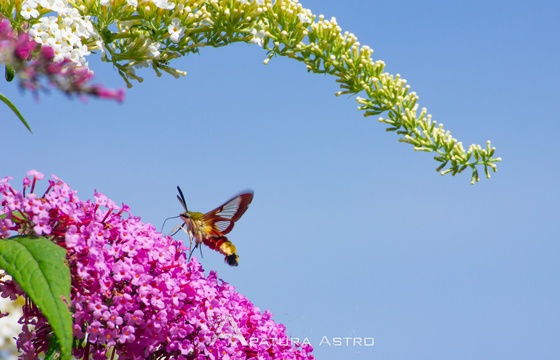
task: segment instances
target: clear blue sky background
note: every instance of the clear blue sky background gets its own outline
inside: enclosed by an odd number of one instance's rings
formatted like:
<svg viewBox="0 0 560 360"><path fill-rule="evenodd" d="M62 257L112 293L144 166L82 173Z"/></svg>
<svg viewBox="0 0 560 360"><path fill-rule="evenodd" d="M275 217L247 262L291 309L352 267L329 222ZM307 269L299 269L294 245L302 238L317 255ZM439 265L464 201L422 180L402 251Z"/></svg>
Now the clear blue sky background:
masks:
<svg viewBox="0 0 560 360"><path fill-rule="evenodd" d="M180 213L175 186L181 184L191 210L208 211L243 189L252 188L256 192L253 203L230 236L240 253L240 267L232 268L223 263L223 257L206 249L202 262L206 270L214 269L262 309L270 309L293 337L308 338L319 359L441 360L560 359L560 247L558 134L560 130L560 3L556 1L331 1L307 0L301 3L317 14L336 17L341 27L357 35L361 43L375 48L374 58L384 60L390 73L403 75L420 97L420 104L467 146L491 139L503 161L492 178L470 186L470 172L455 177L438 175L432 154L416 153L372 117L363 119L354 98L333 96L338 88L333 78L307 73L304 65L285 58L274 58L268 66L261 64L267 53L255 45L240 44L220 49L203 49L200 55L178 60L174 65L189 72L187 78L156 77L144 70L145 82L128 91L124 105L90 99L86 104L57 94L42 95L39 102L4 83L1 90L19 106L35 130L31 136L4 106L0 106L3 154L0 158L0 176L22 177L29 168L58 175L79 191L80 198L91 198L94 189L131 206L133 213L159 228L165 218ZM92 56L90 61L99 81L115 87L124 86L115 70ZM323 337L375 338L375 347L318 345Z"/></svg>

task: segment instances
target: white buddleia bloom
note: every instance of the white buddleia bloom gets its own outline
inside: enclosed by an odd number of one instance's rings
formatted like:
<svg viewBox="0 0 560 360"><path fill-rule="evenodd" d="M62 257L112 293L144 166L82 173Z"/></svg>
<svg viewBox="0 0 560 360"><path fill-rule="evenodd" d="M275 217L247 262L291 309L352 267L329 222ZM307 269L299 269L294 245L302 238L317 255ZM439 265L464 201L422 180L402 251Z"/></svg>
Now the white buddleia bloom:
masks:
<svg viewBox="0 0 560 360"><path fill-rule="evenodd" d="M158 8L166 10L170 10L174 9L175 5L175 4L170 2L167 0L152 0L153 2Z"/></svg>
<svg viewBox="0 0 560 360"><path fill-rule="evenodd" d="M304 12L302 12L298 14L299 19L301 23L305 24L307 23L311 23L311 19L308 13Z"/></svg>
<svg viewBox="0 0 560 360"><path fill-rule="evenodd" d="M25 20L29 20L31 18L36 18L40 15L37 9L37 2L34 0L27 0L22 3L22 9L20 13Z"/></svg>
<svg viewBox="0 0 560 360"><path fill-rule="evenodd" d="M172 22L168 27L168 31L170 35L170 40L175 43L178 43L185 30L181 25L180 19L176 18L172 18Z"/></svg>
<svg viewBox="0 0 560 360"><path fill-rule="evenodd" d="M158 42L151 42L149 39L148 41L150 42L148 46L148 49L153 57L157 59L160 55L161 54L159 50L161 46L162 45Z"/></svg>
<svg viewBox="0 0 560 360"><path fill-rule="evenodd" d="M68 2L65 0L39 0L39 4L43 7L54 11L60 13L64 13L68 7Z"/></svg>
<svg viewBox="0 0 560 360"><path fill-rule="evenodd" d="M253 37L250 41L252 43L254 43L262 47L264 43L264 38L266 34L265 31L261 30L252 29L250 33L254 36Z"/></svg>
<svg viewBox="0 0 560 360"><path fill-rule="evenodd" d="M0 359L18 359L17 355L18 353L15 340L21 331L22 325L18 323L19 320L22 316L22 302L18 300L14 301L7 298L0 297L0 311L4 314L8 314L8 315L0 317ZM4 279L8 277L5 275Z"/></svg>
<svg viewBox="0 0 560 360"><path fill-rule="evenodd" d="M55 61L61 61L65 59L69 59L79 65L87 66L86 56L90 55L91 53L88 47L84 45L84 40L91 41L95 41L100 38L94 29L93 25L90 20L89 16L82 16L78 10L70 6L66 0L25 0L22 5L21 13L22 17L35 17L33 10L40 6L41 8L50 10L56 14L52 16L44 16L39 18L39 22L33 24L29 30L29 34L40 44L52 46L55 53Z"/></svg>

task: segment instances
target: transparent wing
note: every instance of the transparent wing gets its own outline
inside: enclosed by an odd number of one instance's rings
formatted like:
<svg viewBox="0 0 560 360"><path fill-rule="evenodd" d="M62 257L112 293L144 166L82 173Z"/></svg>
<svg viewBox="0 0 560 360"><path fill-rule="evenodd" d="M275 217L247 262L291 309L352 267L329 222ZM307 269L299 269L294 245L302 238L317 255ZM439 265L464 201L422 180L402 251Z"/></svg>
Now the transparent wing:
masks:
<svg viewBox="0 0 560 360"><path fill-rule="evenodd" d="M253 192L251 191L236 196L217 208L207 213L203 216L203 220L211 224L220 231L224 235L230 232L233 228L235 223L246 211L253 198Z"/></svg>

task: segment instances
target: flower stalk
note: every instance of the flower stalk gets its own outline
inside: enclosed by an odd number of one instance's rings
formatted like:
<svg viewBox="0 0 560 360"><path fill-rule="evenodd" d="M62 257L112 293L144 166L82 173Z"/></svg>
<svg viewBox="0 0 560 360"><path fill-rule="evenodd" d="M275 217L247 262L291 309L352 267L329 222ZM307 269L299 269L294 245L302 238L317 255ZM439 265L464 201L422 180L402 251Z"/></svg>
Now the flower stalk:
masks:
<svg viewBox="0 0 560 360"><path fill-rule="evenodd" d="M401 142L412 144L415 151L434 152L440 173L455 175L468 168L472 170L471 183L479 181L479 168L483 166L486 177L497 170L496 164L502 159L493 155L495 149L490 146L470 145L467 150L438 124L433 121L425 108L419 108L418 97L400 76L386 73L384 61L372 59L373 49L366 45L361 45L354 34L342 31L335 18L326 19L321 15L317 16L294 0L44 0L24 0L21 9L7 6L0 6L0 13L7 17L15 15L12 21L19 31L29 31L37 41L49 42L49 38L63 38L55 45L61 56L87 65L84 58L94 51L101 51L103 60L112 63L130 88L133 81L142 82L142 77L136 74L137 68L150 67L160 76L164 71L175 77L184 76L186 72L173 68L170 64L173 59L199 52L204 46L219 47L238 42L255 44L267 51L265 65L275 56L285 56L304 63L310 72L333 75L341 88L335 95L357 95L358 109L364 111L364 116L386 115L378 120L388 125L387 131L396 132ZM51 19L53 11L59 15L58 20L47 20L57 24L51 28L44 28L45 19ZM64 31L73 33L76 37L60 36Z"/></svg>

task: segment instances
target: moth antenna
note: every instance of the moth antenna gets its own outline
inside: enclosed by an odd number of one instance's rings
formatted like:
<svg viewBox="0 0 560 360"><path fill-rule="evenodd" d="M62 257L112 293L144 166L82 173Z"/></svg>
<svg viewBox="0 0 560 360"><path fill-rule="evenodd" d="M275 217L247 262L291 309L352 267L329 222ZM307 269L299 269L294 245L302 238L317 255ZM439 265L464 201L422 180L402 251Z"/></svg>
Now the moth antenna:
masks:
<svg viewBox="0 0 560 360"><path fill-rule="evenodd" d="M177 187L179 194L177 197L177 198L185 210L186 211L188 211L185 198L181 189L178 185Z"/></svg>
<svg viewBox="0 0 560 360"><path fill-rule="evenodd" d="M178 215L179 216L170 217L165 219L163 224L162 225L160 232L161 233L163 234L163 230L166 222L171 219L177 218L180 216ZM171 235L172 236L175 234ZM174 229L173 231L175 231Z"/></svg>

